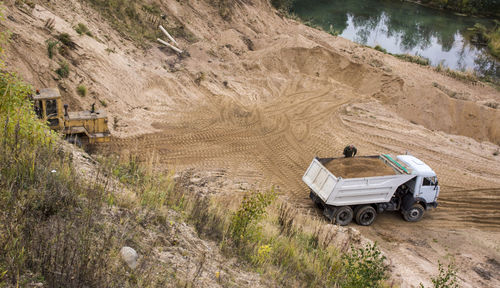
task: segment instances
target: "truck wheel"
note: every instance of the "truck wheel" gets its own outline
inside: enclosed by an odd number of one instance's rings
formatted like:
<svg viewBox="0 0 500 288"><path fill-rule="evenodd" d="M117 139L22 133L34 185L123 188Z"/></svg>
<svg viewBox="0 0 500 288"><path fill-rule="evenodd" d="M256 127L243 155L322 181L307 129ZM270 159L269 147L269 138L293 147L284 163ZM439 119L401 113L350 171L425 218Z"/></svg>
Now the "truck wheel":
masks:
<svg viewBox="0 0 500 288"><path fill-rule="evenodd" d="M338 225L343 226L347 225L348 224L352 221L353 217L353 210L348 206L341 206L337 211L335 215L335 220Z"/></svg>
<svg viewBox="0 0 500 288"><path fill-rule="evenodd" d="M424 207L420 204L414 204L410 209L403 212L403 216L406 221L411 222L418 222L423 216L425 211Z"/></svg>
<svg viewBox="0 0 500 288"><path fill-rule="evenodd" d="M371 206L367 205L357 209L356 218L356 222L360 225L364 226L368 226L372 224L373 223L375 219L377 214L375 209Z"/></svg>

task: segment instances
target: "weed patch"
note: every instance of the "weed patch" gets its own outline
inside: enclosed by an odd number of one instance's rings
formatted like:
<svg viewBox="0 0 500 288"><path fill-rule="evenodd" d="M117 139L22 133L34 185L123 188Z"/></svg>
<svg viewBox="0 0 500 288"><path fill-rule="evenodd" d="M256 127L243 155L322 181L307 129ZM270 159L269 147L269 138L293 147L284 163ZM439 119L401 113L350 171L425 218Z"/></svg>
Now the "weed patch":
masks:
<svg viewBox="0 0 500 288"><path fill-rule="evenodd" d="M59 76L61 78L67 78L69 75L69 66L67 62L61 62L60 65L60 67L55 71Z"/></svg>
<svg viewBox="0 0 500 288"><path fill-rule="evenodd" d="M86 35L91 37L93 36L89 29L88 28L84 23L78 23L74 28L76 32L80 35Z"/></svg>
<svg viewBox="0 0 500 288"><path fill-rule="evenodd" d="M77 86L77 91L78 95L82 96L80 97L85 97L87 93L87 89L85 85L81 84L82 85Z"/></svg>

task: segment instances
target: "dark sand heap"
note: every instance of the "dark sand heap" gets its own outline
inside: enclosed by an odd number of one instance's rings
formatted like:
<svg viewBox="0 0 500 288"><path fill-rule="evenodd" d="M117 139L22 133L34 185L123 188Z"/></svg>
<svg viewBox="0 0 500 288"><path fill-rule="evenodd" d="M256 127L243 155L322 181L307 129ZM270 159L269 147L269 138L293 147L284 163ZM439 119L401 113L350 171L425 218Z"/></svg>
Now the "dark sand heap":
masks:
<svg viewBox="0 0 500 288"><path fill-rule="evenodd" d="M352 178L369 177L378 176L395 175L396 173L393 169L385 164L381 159L377 158L366 158L355 157L351 158L343 158L335 159L331 161L324 165L325 167L337 177L348 178Z"/></svg>

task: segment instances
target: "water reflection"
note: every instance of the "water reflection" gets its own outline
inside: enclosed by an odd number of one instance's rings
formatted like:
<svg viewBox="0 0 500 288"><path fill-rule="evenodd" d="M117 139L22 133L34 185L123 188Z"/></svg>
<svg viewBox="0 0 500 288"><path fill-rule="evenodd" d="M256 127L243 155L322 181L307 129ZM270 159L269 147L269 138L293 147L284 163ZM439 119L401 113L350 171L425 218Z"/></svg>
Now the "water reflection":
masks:
<svg viewBox="0 0 500 288"><path fill-rule="evenodd" d="M475 70L478 74L500 79L499 63L487 51L485 47L478 47L471 44L464 36L468 28L478 22L486 26L492 25L492 21L485 19L459 16L405 2L374 0L315 0L296 0L294 7L294 12L305 20L321 26L327 31L335 30L341 36L362 44L372 46L379 45L391 53L408 53L429 58L432 65L442 64L455 70Z"/></svg>

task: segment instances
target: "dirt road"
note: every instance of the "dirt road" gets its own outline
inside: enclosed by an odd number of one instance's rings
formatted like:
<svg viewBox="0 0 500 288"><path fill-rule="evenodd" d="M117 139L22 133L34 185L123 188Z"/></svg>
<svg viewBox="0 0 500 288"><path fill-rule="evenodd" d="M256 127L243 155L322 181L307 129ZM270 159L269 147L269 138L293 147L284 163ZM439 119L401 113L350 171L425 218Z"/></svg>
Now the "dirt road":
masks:
<svg viewBox="0 0 500 288"><path fill-rule="evenodd" d="M407 151L421 158L437 171L442 189L438 209L430 211L420 223L405 223L398 213L381 214L372 227L358 227L367 237L379 242L382 248L389 254L397 277L401 277L403 287L410 287L420 282L429 283L429 275L435 274L438 261L446 264L452 261L459 267L459 277L465 287L484 286L494 287L500 284L498 271L500 228L500 158L493 155L497 146L486 142L482 143L467 137L448 134L440 131L433 131L402 118L375 99L360 92L360 87L353 87L353 82L333 80L328 73L298 73L277 90L273 85L265 88L276 92L269 98L246 103L214 95L206 89L200 105L187 107L185 111L172 111L167 118L159 120L152 125L161 132L120 140L108 147L114 151L121 151L144 156L154 153L166 167L182 170L188 168L207 170L224 169L229 177L250 183L260 183L261 190L275 185L280 186L281 195L308 212L316 211L308 197L308 189L301 180L302 175L314 156L326 157L340 156L345 145L351 143L357 146L361 155L385 153L401 154ZM390 76L376 75L383 82L394 83ZM336 77L350 79L340 71Z"/></svg>

